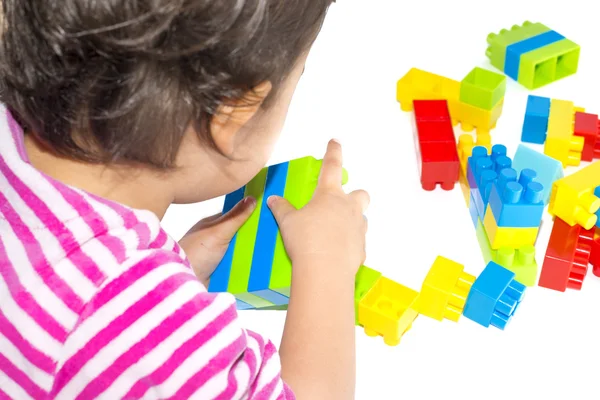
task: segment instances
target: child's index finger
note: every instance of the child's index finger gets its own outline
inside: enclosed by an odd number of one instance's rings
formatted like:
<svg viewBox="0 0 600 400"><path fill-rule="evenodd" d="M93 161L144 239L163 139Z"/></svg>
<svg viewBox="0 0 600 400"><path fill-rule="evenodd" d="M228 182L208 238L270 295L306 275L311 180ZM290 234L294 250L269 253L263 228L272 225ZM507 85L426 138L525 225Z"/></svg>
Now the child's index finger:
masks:
<svg viewBox="0 0 600 400"><path fill-rule="evenodd" d="M341 187L343 176L343 160L341 144L336 140L331 140L328 145L326 153L323 160L319 181L319 185L323 187Z"/></svg>

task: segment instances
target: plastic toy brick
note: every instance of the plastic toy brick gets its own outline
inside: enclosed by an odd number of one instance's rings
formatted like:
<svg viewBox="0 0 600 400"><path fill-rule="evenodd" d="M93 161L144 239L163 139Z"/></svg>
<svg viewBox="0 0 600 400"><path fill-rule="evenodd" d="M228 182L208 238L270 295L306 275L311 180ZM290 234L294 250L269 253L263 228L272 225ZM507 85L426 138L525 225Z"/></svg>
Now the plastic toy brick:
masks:
<svg viewBox="0 0 600 400"><path fill-rule="evenodd" d="M484 226L492 249L496 250L505 247L512 248L514 249L529 245L533 246L535 244L539 231L539 227L524 228L522 227L499 227L496 222L496 219L489 204L484 219Z"/></svg>
<svg viewBox="0 0 600 400"><path fill-rule="evenodd" d="M482 253L485 262L488 263L492 261L502 266L515 274L515 280L527 286L533 286L536 284L538 267L535 257L535 247L530 245L523 246L517 249L507 247L503 247L497 250L492 249L483 224L480 220L477 220L476 234Z"/></svg>
<svg viewBox="0 0 600 400"><path fill-rule="evenodd" d="M416 304L418 296L418 292L404 286L382 276L375 284L359 304L358 313L358 324L364 328L366 334L370 336L382 336L387 345L394 346L399 344L402 336L411 328L413 322L418 315Z"/></svg>
<svg viewBox="0 0 600 400"><path fill-rule="evenodd" d="M535 89L575 73L578 67L580 51L579 46L558 33L541 24L527 21L521 26L513 26L510 31L503 30L498 34L490 34L487 39L489 46L486 53L492 64L516 81L529 89Z"/></svg>
<svg viewBox="0 0 600 400"><path fill-rule="evenodd" d="M570 175L555 182L553 186L550 198L548 211L553 216L558 217L571 226L578 224L585 229L590 229L597 223L598 217L595 215L600 208L600 198L594 195L594 191L600 184L600 162L597 161Z"/></svg>
<svg viewBox="0 0 600 400"><path fill-rule="evenodd" d="M467 178L471 191L480 219L484 219L490 193L492 187L498 176L498 173L504 169L511 167L512 160L506 156L507 150L505 146L501 145L496 145L492 147L491 155L487 155L487 150L482 147L477 147L473 149L472 156L468 159L467 174Z"/></svg>
<svg viewBox="0 0 600 400"><path fill-rule="evenodd" d="M596 226L600 228L600 208L595 214L597 218L596 225ZM594 195L599 198L600 198L600 186L596 187L595 192L594 190Z"/></svg>
<svg viewBox="0 0 600 400"><path fill-rule="evenodd" d="M575 135L584 139L584 146L581 159L584 161L592 161L600 158L600 122L598 119L598 115L579 112L575 112L575 118L574 133Z"/></svg>
<svg viewBox="0 0 600 400"><path fill-rule="evenodd" d="M559 218L555 218L553 228L544 261L538 285L542 287L564 292L567 288L570 289L580 290L586 275L589 264L595 230L585 230L578 226L570 226Z"/></svg>
<svg viewBox="0 0 600 400"><path fill-rule="evenodd" d="M447 100L453 125L461 124L462 129L467 132L477 129L477 136L489 136L490 130L494 128L503 110L503 99L490 111L460 101L460 93L461 83L457 81L419 69L413 68L397 82L397 99L403 111L413 111L413 100ZM482 142L487 141L491 143L491 139L482 138Z"/></svg>
<svg viewBox="0 0 600 400"><path fill-rule="evenodd" d="M518 148L512 162L512 167L518 174L525 169L530 169L537 172L536 181L542 184L544 188L543 193L543 200L545 204L548 204L552 187L554 182L564 177L564 171L560 162L535 150L530 148L522 144Z"/></svg>
<svg viewBox="0 0 600 400"><path fill-rule="evenodd" d="M355 314L356 324L358 324L358 314L359 304L382 276L382 274L377 271L365 266L361 266L358 271L355 280L355 293L354 297L355 303Z"/></svg>
<svg viewBox="0 0 600 400"><path fill-rule="evenodd" d="M550 111L551 101L549 98L529 95L524 120L521 141L536 144L545 144L548 128L548 123Z"/></svg>
<svg viewBox="0 0 600 400"><path fill-rule="evenodd" d="M581 161L582 154L584 147L584 138L574 135L574 120L576 111L583 110L575 107L573 103L568 101L552 99L551 104L548 126L548 131L544 151L545 154L560 161L564 167L571 166L578 166Z"/></svg>
<svg viewBox="0 0 600 400"><path fill-rule="evenodd" d="M478 135L476 144L472 135L468 134L464 134L459 137L457 146L459 159L461 167L459 177L459 181L465 200L467 207L469 207L471 195L470 187L467 178L467 168L468 160L472 155L473 150L476 146L480 147L484 147L490 151L491 151L491 137L488 135Z"/></svg>
<svg viewBox="0 0 600 400"><path fill-rule="evenodd" d="M413 100L414 115L416 122L442 122L451 121L450 113L448 107L448 100ZM441 138L435 137L428 140L439 141ZM445 134L441 141L447 141L448 137ZM454 137L452 135L452 141L454 141Z"/></svg>
<svg viewBox="0 0 600 400"><path fill-rule="evenodd" d="M400 104L403 111L413 111L413 100L448 100L449 103L458 102L460 89L460 83L454 80L422 70L413 67L405 76L398 81L397 86L397 100Z"/></svg>
<svg viewBox="0 0 600 400"><path fill-rule="evenodd" d="M458 322L462 313L468 294L476 277L464 272L464 266L451 260L440 256L435 261L428 273L423 283L421 291L418 298L417 305L419 313L434 319L441 321L445 318L454 322Z"/></svg>
<svg viewBox="0 0 600 400"><path fill-rule="evenodd" d="M491 71L482 68L476 67L461 81L460 96L459 100L463 103L487 110L491 110L504 98L506 90L506 77Z"/></svg>
<svg viewBox="0 0 600 400"><path fill-rule="evenodd" d="M286 197L295 207L300 208L307 204L316 188L322 162L311 157L305 157L265 168L244 187L226 196L223 212L227 212L246 196L254 196L257 200L257 208L234 237L229 246L223 259L211 277L209 288L209 292L228 292L233 294L239 302L240 307L247 309L247 305L260 309L286 306L289 301L289 288L291 280L291 262L284 249L283 242L276 223L265 201L271 194ZM347 175L344 170L343 184L347 181Z"/></svg>
<svg viewBox="0 0 600 400"><path fill-rule="evenodd" d="M543 201L543 186L538 182L534 182L536 175L535 171L528 169L523 169L519 176L513 168L508 168L500 171L497 181L493 184L489 198L489 204L495 218L498 226L503 227L523 228L540 226L545 205Z"/></svg>
<svg viewBox="0 0 600 400"><path fill-rule="evenodd" d="M592 245L592 250L590 256L590 263L593 267L593 271L594 275L600 277L600 228L596 228L595 231L593 240Z"/></svg>
<svg viewBox="0 0 600 400"><path fill-rule="evenodd" d="M494 262L490 262L475 281L472 287L466 302L463 314L464 316L485 327L493 326L499 329L504 330L514 315L524 296L526 287L515 280L515 274Z"/></svg>
<svg viewBox="0 0 600 400"><path fill-rule="evenodd" d="M478 221L480 221L479 213L477 209L476 202L473 197L472 193L470 194L469 195L470 199L468 207L470 216L475 228L477 225Z"/></svg>

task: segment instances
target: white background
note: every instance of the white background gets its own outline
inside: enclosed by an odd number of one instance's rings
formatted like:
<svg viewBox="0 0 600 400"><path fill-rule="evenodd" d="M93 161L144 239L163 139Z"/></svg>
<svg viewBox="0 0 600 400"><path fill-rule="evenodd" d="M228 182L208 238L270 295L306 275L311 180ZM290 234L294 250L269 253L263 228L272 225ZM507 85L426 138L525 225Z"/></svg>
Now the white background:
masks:
<svg viewBox="0 0 600 400"><path fill-rule="evenodd" d="M600 46L600 25L592 1L509 1L423 0L411 2L396 0L339 0L331 9L322 33L315 45L295 97L282 138L270 163L280 162L307 155L322 156L328 138L340 138L345 151L345 166L351 175L347 189L365 188L373 199L368 214L369 223L367 264L390 278L418 290L435 257L440 254L464 264L469 272L477 276L484 266L474 230L458 185L453 192L426 192L420 189L409 114L401 112L395 98L395 82L413 66L460 80L475 66L491 68L485 56L487 34L529 20L543 23L582 46L579 74L535 91L541 96L570 100L592 112L600 112ZM420 316L398 347L387 347L380 338L371 338L359 331L357 337L357 399L556 399L598 399L600 362L600 280L589 272L582 291L556 292L536 287L530 288L518 313L505 331L482 327L463 317L458 323L436 321ZM509 79L503 115L492 134L494 143L506 144L512 157L519 140L528 91ZM202 204L171 207L163 225L177 239L197 220L221 210L223 198ZM241 316L246 326L280 343L285 316L284 312L242 312ZM537 260L541 267L552 224L547 214L538 242Z"/></svg>

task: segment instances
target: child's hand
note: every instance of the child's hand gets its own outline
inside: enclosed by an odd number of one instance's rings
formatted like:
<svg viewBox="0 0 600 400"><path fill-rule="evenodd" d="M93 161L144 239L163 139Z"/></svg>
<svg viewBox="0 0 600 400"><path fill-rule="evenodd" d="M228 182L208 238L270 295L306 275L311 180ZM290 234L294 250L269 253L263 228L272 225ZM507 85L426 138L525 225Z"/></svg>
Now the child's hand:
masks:
<svg viewBox="0 0 600 400"><path fill-rule="evenodd" d="M253 212L256 206L256 200L249 197L240 202L226 214L220 214L204 219L199 222L179 241L179 245L182 247L190 261L196 275L203 284L208 287L209 278L222 259L232 238Z"/></svg>
<svg viewBox="0 0 600 400"><path fill-rule="evenodd" d="M370 201L367 192L360 190L345 195L342 186L342 151L339 143L331 140L324 158L318 185L313 197L304 208L297 210L285 199L273 196L268 199L268 204L278 223L288 253L294 266L301 265L312 265L315 258L329 262L335 273L352 274L352 279L366 258L365 245L365 237L367 229L367 222L364 214Z"/></svg>

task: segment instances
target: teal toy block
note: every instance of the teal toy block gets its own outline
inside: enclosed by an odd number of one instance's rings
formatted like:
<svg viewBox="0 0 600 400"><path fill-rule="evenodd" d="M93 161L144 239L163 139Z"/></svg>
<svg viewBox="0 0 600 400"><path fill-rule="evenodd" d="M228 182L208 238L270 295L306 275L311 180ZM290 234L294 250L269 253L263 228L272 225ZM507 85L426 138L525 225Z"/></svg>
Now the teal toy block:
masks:
<svg viewBox="0 0 600 400"><path fill-rule="evenodd" d="M505 96L506 90L506 76L482 68L476 67L462 80L460 88L460 101L478 108L491 111Z"/></svg>
<svg viewBox="0 0 600 400"><path fill-rule="evenodd" d="M518 174L527 168L535 171L537 175L535 180L543 186L543 191L542 198L545 205L548 204L552 187L554 182L564 177L564 171L561 162L535 150L525 145L520 144L513 158L512 167Z"/></svg>
<svg viewBox="0 0 600 400"><path fill-rule="evenodd" d="M510 31L504 29L498 34L489 34L487 40L489 45L486 54L494 66L519 83L529 89L536 89L575 73L578 68L580 53L580 46L544 25L539 23L532 23L527 21L521 26L513 26Z"/></svg>
<svg viewBox="0 0 600 400"><path fill-rule="evenodd" d="M515 280L515 274L494 262L490 262L476 280L471 289L467 298L463 313L465 317L485 327L493 326L499 329L504 330L513 317L524 297L526 287Z"/></svg>
<svg viewBox="0 0 600 400"><path fill-rule="evenodd" d="M286 198L295 208L302 208L309 202L317 186L322 162L310 156L270 166L264 169L244 187L226 196L223 212L227 212L246 196L252 196L257 199L257 206L254 212L233 238L222 260L211 277L208 292L230 292L237 298L238 309L272 309L285 308L289 301L291 278L291 261L286 253L278 226L266 202L270 196L275 195ZM347 182L347 173L344 169L343 184Z"/></svg>
<svg viewBox="0 0 600 400"><path fill-rule="evenodd" d="M523 169L519 176L513 168L507 168L500 171L497 181L492 186L489 198L489 205L496 220L497 226L502 227L512 227L517 228L536 227L540 226L545 206L543 199L543 195L544 187L538 182L534 181L537 175L536 172L530 169Z"/></svg>

